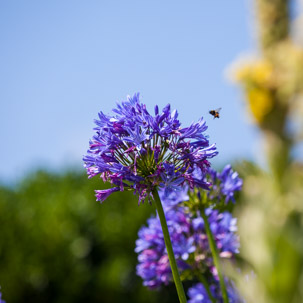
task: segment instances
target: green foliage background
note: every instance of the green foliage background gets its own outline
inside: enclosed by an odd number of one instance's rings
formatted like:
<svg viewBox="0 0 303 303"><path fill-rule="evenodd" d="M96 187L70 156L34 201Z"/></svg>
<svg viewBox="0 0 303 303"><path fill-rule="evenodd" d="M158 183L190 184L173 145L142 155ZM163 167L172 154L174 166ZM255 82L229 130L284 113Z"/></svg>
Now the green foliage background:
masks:
<svg viewBox="0 0 303 303"><path fill-rule="evenodd" d="M135 270L137 262L137 256L134 250L138 230L144 224L151 213L155 213L154 207L148 204L138 206L137 198L131 193L115 193L102 205L95 201L94 190L104 188L103 182L98 177L88 181L86 175L75 172L67 172L61 175L42 171L27 176L16 188L0 187L0 225L1 229L0 246L0 284L2 288L3 297L8 303L23 302L131 302L176 302L177 298L173 286L162 292L149 290L142 286L142 280L136 276Z"/></svg>

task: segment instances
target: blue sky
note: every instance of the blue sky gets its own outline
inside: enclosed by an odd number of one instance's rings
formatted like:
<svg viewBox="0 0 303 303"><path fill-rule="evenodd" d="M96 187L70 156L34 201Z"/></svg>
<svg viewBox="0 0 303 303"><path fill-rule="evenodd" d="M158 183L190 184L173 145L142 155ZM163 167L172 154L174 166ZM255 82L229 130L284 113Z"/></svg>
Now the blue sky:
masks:
<svg viewBox="0 0 303 303"><path fill-rule="evenodd" d="M108 114L117 100L124 100L127 95L138 91L151 111L156 103L161 107L169 103L178 110L181 123L186 125L202 116L208 121L210 142L216 142L220 153L213 163L217 165L242 158L255 158L258 135L252 126L248 124L240 91L225 78L224 70L241 54L254 51L255 46L251 5L251 1L200 1L61 1L0 1L0 120L1 159L0 180L4 182L15 181L26 173L40 167L55 169L82 165L81 159L88 146L88 141L92 134L93 120L101 110ZM207 111L222 106L221 118L214 121Z"/></svg>

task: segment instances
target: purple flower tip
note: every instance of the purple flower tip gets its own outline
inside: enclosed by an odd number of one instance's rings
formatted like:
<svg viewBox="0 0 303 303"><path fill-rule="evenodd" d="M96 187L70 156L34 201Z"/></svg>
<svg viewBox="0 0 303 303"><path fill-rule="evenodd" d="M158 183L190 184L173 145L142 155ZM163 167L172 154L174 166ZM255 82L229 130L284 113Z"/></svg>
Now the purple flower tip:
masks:
<svg viewBox="0 0 303 303"><path fill-rule="evenodd" d="M211 180L212 186L209 195L211 199L216 199L220 200L223 198L227 204L230 201L235 202L234 196L236 192L242 190L243 180L239 177L238 173L233 171L231 165L226 165L221 173L216 171L212 169L207 169Z"/></svg>
<svg viewBox="0 0 303 303"><path fill-rule="evenodd" d="M188 303L212 303L208 293L203 285L204 284L199 283L192 286L194 287L189 288L188 293L189 299ZM226 279L227 289L228 301L231 303L244 303L245 301L240 297L233 284L233 283ZM213 281L210 285L210 292L216 303L217 302L222 303L223 301L222 296L220 291L220 287L218 281Z"/></svg>
<svg viewBox="0 0 303 303"><path fill-rule="evenodd" d="M95 195L97 199L97 201L103 202L104 201L110 196L113 192L120 191L120 188L116 187L114 188L112 188L104 190L95 190Z"/></svg>
<svg viewBox="0 0 303 303"><path fill-rule="evenodd" d="M0 303L6 303L2 298L2 293L0 291Z"/></svg>

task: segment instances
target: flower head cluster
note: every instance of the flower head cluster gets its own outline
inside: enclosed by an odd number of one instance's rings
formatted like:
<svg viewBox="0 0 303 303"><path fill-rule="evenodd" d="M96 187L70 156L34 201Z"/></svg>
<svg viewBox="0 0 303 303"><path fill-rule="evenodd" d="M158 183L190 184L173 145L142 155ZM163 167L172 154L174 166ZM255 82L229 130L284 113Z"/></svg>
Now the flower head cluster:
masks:
<svg viewBox="0 0 303 303"><path fill-rule="evenodd" d="M204 284L199 283L188 289L188 295L189 299L188 303L212 303L212 301L208 293L203 285ZM242 298L240 298L240 297L236 290L233 286L231 282L228 282L226 279L227 289L228 299L230 303L240 303L244 302ZM210 292L212 296L215 300L215 302L221 303L223 302L222 297L220 293L220 289L219 282L214 280L210 286Z"/></svg>
<svg viewBox="0 0 303 303"><path fill-rule="evenodd" d="M193 214L189 212L187 208L177 205L181 198L186 199L186 191L170 194L169 197L163 200L164 194L160 194L164 208L166 212L166 218L175 255L179 270L184 271L188 269L192 271L209 272L216 276L211 253L205 229L204 222L199 213ZM136 242L136 248L135 250L138 254L137 274L142 277L144 285L150 288L158 288L162 283L166 285L172 281L172 277L159 218L153 217L148 220L148 226L140 229L139 234L139 238ZM228 212L220 213L216 210L211 210L209 207L206 211L210 225L213 234L221 257L229 258L238 252L239 243L236 233L236 220ZM174 205L173 200L177 203Z"/></svg>
<svg viewBox="0 0 303 303"><path fill-rule="evenodd" d="M151 115L147 110L145 105L139 102L139 94L136 94L117 106L113 111L113 116L109 116L99 112L99 118L96 122L95 134L91 140L87 155L83 158L89 177L100 175L104 181L109 181L115 186L107 190L96 191L97 200L103 202L112 192L127 190L132 190L139 195L139 202L152 195L152 191L159 187L165 188L165 195L187 183L191 188L196 187L208 188L209 183L198 181L193 175L193 170L200 170L203 174L209 166L208 160L217 154L215 145L210 145L208 140L204 133L207 127L203 118L186 128L182 128L176 111L171 112L169 104L160 112L157 105L155 109L155 114Z"/></svg>
<svg viewBox="0 0 303 303"><path fill-rule="evenodd" d="M211 200L224 200L226 204L230 201L235 202L234 196L236 192L241 190L243 183L242 179L239 177L238 173L233 171L230 165L226 165L221 173L214 170L210 168L208 170L208 174L210 178L209 182L213 185L210 186L209 196Z"/></svg>

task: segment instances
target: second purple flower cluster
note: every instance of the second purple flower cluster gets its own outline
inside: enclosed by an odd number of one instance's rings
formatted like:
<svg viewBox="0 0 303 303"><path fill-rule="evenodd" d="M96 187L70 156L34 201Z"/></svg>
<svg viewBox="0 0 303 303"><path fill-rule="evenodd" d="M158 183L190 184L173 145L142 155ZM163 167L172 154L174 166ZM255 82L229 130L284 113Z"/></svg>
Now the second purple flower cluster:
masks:
<svg viewBox="0 0 303 303"><path fill-rule="evenodd" d="M173 248L177 263L181 276L189 277L194 281L199 281L200 275L206 275L211 282L210 286L210 290L217 302L221 302L221 297L220 290L216 268L215 268L203 219L199 210L194 212L185 206L184 202L189 200L192 194L190 188L184 186L183 190L165 195L163 189L159 192L165 213ZM152 289L159 288L172 282L172 274L161 228L159 217L151 217L147 222L147 226L143 226L140 230L135 250L138 254L137 274L143 279L143 284ZM239 240L235 230L237 230L236 221L229 212L220 212L209 207L204 209L221 258L233 258L239 251ZM216 201L222 199L227 202L233 200L235 193L241 189L242 181L229 165L225 167L221 173L212 170L207 175L209 180L213 185L210 186L209 196ZM190 288L188 294L191 299L189 302L195 303L202 302L212 302L202 283ZM227 283L230 302L242 302L231 283Z"/></svg>

